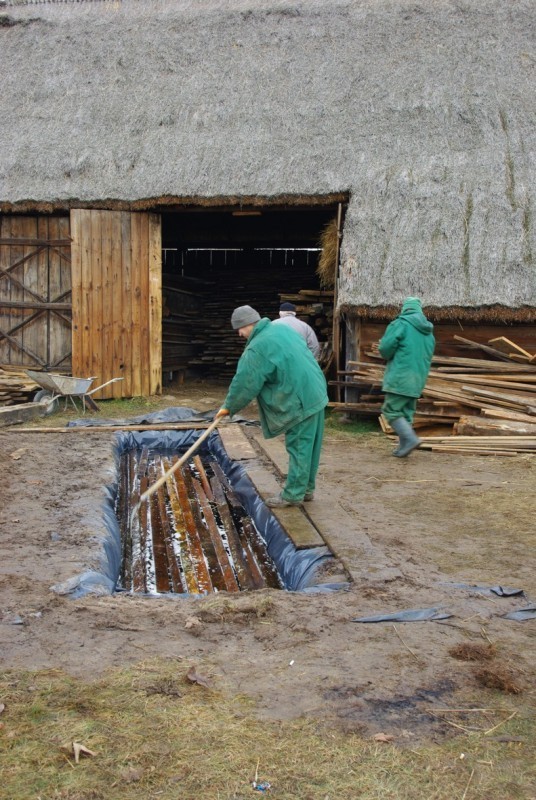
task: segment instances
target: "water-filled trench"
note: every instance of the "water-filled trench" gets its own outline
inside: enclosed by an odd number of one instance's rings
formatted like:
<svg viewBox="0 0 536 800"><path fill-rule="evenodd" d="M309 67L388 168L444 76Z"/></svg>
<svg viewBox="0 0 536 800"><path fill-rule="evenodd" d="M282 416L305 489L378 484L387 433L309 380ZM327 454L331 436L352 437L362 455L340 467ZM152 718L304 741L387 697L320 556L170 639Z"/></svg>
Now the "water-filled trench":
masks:
<svg viewBox="0 0 536 800"><path fill-rule="evenodd" d="M115 437L116 474L114 483L109 487L105 513L109 536L105 546L115 582L115 589L147 595L173 595L192 596L222 591L235 592L270 587L298 591L326 591L342 587L317 578L335 558L326 546L298 550L259 496L241 464L229 458L217 432L208 437L188 464L176 470L169 480L132 514L141 494L161 476L193 444L200 434L198 430L160 431L120 432Z"/></svg>
<svg viewBox="0 0 536 800"><path fill-rule="evenodd" d="M206 594L215 591L234 592L268 587L281 589L283 585L261 537L213 455L196 456L173 472L168 479L145 503L139 504L139 497L180 459L178 455L164 454L144 448L125 452L120 459L121 484L117 500L117 508L123 552L119 587L133 592Z"/></svg>

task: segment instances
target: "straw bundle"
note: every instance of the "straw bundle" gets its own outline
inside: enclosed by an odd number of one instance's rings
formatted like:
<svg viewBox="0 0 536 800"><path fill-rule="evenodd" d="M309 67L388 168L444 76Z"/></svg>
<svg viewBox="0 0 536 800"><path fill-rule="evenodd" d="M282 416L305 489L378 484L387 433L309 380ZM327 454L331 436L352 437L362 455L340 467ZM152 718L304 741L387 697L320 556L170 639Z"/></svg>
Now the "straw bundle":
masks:
<svg viewBox="0 0 536 800"><path fill-rule="evenodd" d="M321 288L333 288L335 284L336 275L338 244L338 236L337 221L334 217L323 229L319 242L322 249L320 254L316 271L320 284Z"/></svg>

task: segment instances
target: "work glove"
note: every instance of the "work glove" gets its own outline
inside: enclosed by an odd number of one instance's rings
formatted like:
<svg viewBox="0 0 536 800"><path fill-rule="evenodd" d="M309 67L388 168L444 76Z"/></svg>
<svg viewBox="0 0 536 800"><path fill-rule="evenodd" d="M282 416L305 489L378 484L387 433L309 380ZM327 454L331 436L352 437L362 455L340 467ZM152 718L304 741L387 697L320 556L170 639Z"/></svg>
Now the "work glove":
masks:
<svg viewBox="0 0 536 800"><path fill-rule="evenodd" d="M221 408L217 413L215 417L215 419L222 419L225 417L229 417L230 413L228 409L224 408Z"/></svg>

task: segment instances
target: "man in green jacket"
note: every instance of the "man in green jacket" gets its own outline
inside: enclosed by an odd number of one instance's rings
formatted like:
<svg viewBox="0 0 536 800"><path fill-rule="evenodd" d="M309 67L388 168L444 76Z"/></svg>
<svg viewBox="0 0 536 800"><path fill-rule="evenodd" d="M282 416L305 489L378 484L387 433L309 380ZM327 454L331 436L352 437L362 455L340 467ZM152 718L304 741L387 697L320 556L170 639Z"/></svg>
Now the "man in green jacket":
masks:
<svg viewBox="0 0 536 800"><path fill-rule="evenodd" d="M326 380L321 370L301 335L287 326L274 324L267 318L262 319L256 310L246 305L235 309L231 318L232 326L247 342L222 407L217 416L233 415L256 398L264 437L271 438L283 433L289 460L288 476L282 493L265 501L269 507L282 507L301 504L313 499L324 428L324 409L328 402Z"/></svg>
<svg viewBox="0 0 536 800"><path fill-rule="evenodd" d="M398 457L405 457L420 444L420 440L416 435L412 427L417 401L421 394L426 382L430 368L435 345L432 323L428 321L422 312L422 305L419 298L409 297L404 301L400 315L389 324L379 344L379 352L387 362L382 387L386 397L381 411L399 437L399 443L392 454Z"/></svg>

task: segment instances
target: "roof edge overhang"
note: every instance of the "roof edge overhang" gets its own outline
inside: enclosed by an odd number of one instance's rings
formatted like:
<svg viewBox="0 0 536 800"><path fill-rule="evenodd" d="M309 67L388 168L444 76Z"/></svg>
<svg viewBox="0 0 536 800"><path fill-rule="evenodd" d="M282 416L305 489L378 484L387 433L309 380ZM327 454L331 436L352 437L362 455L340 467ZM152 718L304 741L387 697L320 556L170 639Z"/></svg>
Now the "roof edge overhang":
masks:
<svg viewBox="0 0 536 800"><path fill-rule="evenodd" d="M165 195L134 200L108 199L81 200L74 198L67 200L22 200L14 202L0 201L0 213L9 214L48 214L67 213L73 208L104 210L169 212L177 211L230 210L242 210L268 208L286 209L299 208L326 208L335 207L340 203L347 203L351 195L348 191L326 194L313 195L297 194L282 194L274 196L254 195L222 195L209 197L203 196L177 196Z"/></svg>
<svg viewBox="0 0 536 800"><path fill-rule="evenodd" d="M476 306L472 307L454 306L441 307L424 305L423 309L428 319L435 323L485 323L502 324L507 323L536 324L536 306L522 306L515 308L499 304L491 306ZM400 305L370 306L344 304L339 310L351 317L360 317L362 321L386 322L395 318L400 313Z"/></svg>

